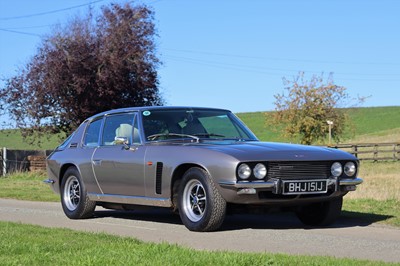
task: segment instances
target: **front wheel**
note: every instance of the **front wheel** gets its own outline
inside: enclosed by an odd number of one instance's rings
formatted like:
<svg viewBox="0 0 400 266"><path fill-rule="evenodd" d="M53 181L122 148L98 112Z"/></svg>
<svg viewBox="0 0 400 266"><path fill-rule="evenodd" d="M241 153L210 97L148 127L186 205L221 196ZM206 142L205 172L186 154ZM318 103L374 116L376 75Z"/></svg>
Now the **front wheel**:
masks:
<svg viewBox="0 0 400 266"><path fill-rule="evenodd" d="M222 197L215 186L214 182L206 171L200 168L195 167L190 169L184 174L179 191L179 214L184 225L190 230L203 232L217 230L222 224L224 220L226 212L226 202Z"/></svg>
<svg viewBox="0 0 400 266"><path fill-rule="evenodd" d="M61 185L61 201L63 210L67 217L71 219L79 219L88 218L92 216L96 206L96 202L89 200L84 184L77 169L70 167L65 173L62 180Z"/></svg>
<svg viewBox="0 0 400 266"><path fill-rule="evenodd" d="M340 215L342 207L343 197L339 197L332 200L318 203L314 203L312 204L299 207L296 214L300 221L306 225L315 226L326 226L332 224Z"/></svg>

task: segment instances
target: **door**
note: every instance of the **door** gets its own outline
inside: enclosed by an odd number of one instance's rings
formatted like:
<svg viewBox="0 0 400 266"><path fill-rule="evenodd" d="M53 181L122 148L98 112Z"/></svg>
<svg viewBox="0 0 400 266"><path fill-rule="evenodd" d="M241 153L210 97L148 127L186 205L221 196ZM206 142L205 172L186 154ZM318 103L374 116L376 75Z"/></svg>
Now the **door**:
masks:
<svg viewBox="0 0 400 266"><path fill-rule="evenodd" d="M144 181L144 165L143 165L145 150L146 148L140 144L140 140L136 120L136 113L123 113L121 114L110 115L105 118L100 145L93 154L92 161L94 173L101 189L104 194L134 196L145 196Z"/></svg>

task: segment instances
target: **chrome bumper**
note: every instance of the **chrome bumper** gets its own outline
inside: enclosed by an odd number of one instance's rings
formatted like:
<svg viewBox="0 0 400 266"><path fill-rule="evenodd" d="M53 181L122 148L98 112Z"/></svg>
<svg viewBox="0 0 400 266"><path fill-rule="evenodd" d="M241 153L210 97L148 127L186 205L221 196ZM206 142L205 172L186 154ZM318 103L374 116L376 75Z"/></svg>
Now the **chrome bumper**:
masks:
<svg viewBox="0 0 400 266"><path fill-rule="evenodd" d="M55 182L55 181L49 178L50 179L43 180L43 183L52 184L56 183Z"/></svg>
<svg viewBox="0 0 400 266"><path fill-rule="evenodd" d="M363 181L364 180L360 178L356 178L354 179L345 179L339 180L339 185L351 186L352 185L358 185L362 183Z"/></svg>
<svg viewBox="0 0 400 266"><path fill-rule="evenodd" d="M255 194L257 189L261 189L271 191L276 194L279 194L280 188L282 183L280 179L272 179L266 182L258 181L248 182L250 181L242 181L234 182L236 181L228 182L219 182L219 185L226 188L234 188L238 189L238 194ZM328 186L335 185L335 190L338 191L340 186L349 187L349 191L355 190L355 187L363 182L363 179L359 178L349 179L345 179L337 180L336 178L328 179Z"/></svg>

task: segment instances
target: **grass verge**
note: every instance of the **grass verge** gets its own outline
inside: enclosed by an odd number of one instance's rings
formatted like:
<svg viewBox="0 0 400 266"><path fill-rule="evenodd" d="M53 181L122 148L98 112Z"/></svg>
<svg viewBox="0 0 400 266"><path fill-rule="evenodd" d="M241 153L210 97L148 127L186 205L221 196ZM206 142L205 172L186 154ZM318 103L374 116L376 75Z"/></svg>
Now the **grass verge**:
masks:
<svg viewBox="0 0 400 266"><path fill-rule="evenodd" d="M80 232L64 229L45 228L37 226L6 222L0 222L0 260L2 265L132 265L363 265L389 265L383 262L349 259L340 259L324 256L296 256L280 254L258 253L221 252L197 251L165 243L160 244L146 243L133 239L104 234Z"/></svg>
<svg viewBox="0 0 400 266"><path fill-rule="evenodd" d="M8 198L21 200L38 201L50 201L55 202L60 200L59 196L52 191L48 185L43 183L43 180L47 178L44 172L23 172L11 174L5 177L0 177L0 198Z"/></svg>
<svg viewBox="0 0 400 266"><path fill-rule="evenodd" d="M400 201L394 199L381 201L372 199L344 199L342 216L354 218L363 222L366 224L375 223L380 223L400 227Z"/></svg>

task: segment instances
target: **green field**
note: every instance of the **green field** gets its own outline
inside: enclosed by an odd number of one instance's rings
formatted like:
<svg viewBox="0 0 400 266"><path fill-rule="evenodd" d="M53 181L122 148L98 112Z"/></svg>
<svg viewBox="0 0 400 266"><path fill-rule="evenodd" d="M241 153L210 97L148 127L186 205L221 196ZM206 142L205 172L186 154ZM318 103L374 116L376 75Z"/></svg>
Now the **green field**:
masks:
<svg viewBox="0 0 400 266"><path fill-rule="evenodd" d="M350 117L354 122L357 137L358 136L363 135L367 135L375 133L379 134L380 131L382 135L383 134L394 129L400 129L400 106L395 107L377 107L361 108L357 108L347 109Z"/></svg>
<svg viewBox="0 0 400 266"><path fill-rule="evenodd" d="M365 143L372 142L400 142L400 106L394 107L378 107L356 108L345 109L351 121L350 127L344 135L343 143L361 142ZM256 135L261 140L265 141L296 142L293 140L287 140L279 130L275 130L274 127L268 125L268 118L272 117L272 112L255 112L253 113L238 113L239 118L248 125L248 126Z"/></svg>
<svg viewBox="0 0 400 266"><path fill-rule="evenodd" d="M342 143L347 143L356 142L360 143L373 142L400 142L400 106L394 107L378 107L358 108L344 109L349 114L351 121L351 128L346 132ZM271 112L252 112L250 113L238 113L239 118L253 131L260 140L265 141L296 142L296 140L291 140L284 137L280 131L268 124L268 120L271 116ZM46 149L50 150L55 148L60 143L62 138L58 136L53 136L41 139L41 145L34 144L34 145L23 142L22 137L19 130L0 130L0 147L6 147L10 149L23 149L27 150L34 149Z"/></svg>
<svg viewBox="0 0 400 266"><path fill-rule="evenodd" d="M41 144L30 144L24 141L22 136L20 130L14 129L8 129L6 130L0 130L0 147L6 147L9 149L32 150L51 150L58 146L62 140L58 135L53 135L48 138L43 136L40 140Z"/></svg>

